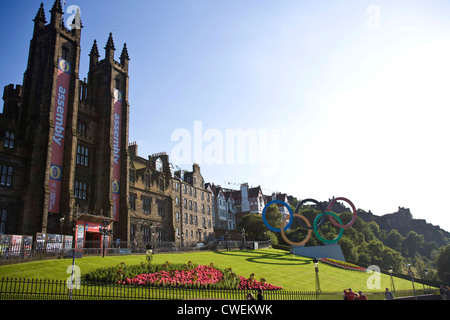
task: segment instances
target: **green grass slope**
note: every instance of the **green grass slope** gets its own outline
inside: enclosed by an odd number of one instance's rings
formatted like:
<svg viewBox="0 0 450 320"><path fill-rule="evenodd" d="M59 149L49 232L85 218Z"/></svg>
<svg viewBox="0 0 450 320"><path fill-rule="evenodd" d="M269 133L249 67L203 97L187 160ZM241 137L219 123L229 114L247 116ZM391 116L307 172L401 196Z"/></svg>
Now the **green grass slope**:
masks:
<svg viewBox="0 0 450 320"><path fill-rule="evenodd" d="M158 264L168 261L172 263L185 263L189 261L199 264L208 264L213 263L217 266L224 268L231 267L235 273L247 277L253 272L257 281L262 277L269 283L280 286L287 290L294 290L311 291L315 290L315 270L311 258L296 256L281 250L271 249L258 250L207 252L201 251L197 252L173 254L156 254L152 262ZM373 275L363 272L350 271L319 263L319 278L322 292L340 292L348 287L365 292L380 292L391 285L389 275L380 274L380 289L372 289L366 286L372 284ZM67 270L71 265L72 259L61 259L40 261L10 265L0 267L0 278L25 278L66 280L69 276ZM145 260L145 255L128 255L130 256L84 257L75 261L76 265L80 267L81 275L98 268L117 265L122 262L128 265L138 264ZM395 284L396 290L412 290L411 282L395 277Z"/></svg>

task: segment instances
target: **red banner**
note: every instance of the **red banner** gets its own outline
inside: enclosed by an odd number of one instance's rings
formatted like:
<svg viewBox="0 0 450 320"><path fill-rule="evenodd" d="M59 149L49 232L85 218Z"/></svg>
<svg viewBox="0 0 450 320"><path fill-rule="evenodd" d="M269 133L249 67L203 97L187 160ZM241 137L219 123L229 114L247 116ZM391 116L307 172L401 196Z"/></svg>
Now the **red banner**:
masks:
<svg viewBox="0 0 450 320"><path fill-rule="evenodd" d="M53 116L54 128L52 139L52 147L49 183L50 196L49 201L49 212L55 213L59 213L61 186L65 135L66 119L70 78L70 63L59 57L58 68L58 74L57 78L55 99Z"/></svg>
<svg viewBox="0 0 450 320"><path fill-rule="evenodd" d="M113 211L113 215L115 222L119 221L119 217L120 187L120 161L121 149L120 151L121 143L121 126L122 118L121 120L122 112L122 95L120 91L114 88L114 110L113 133L112 137L113 147L113 168L112 189Z"/></svg>

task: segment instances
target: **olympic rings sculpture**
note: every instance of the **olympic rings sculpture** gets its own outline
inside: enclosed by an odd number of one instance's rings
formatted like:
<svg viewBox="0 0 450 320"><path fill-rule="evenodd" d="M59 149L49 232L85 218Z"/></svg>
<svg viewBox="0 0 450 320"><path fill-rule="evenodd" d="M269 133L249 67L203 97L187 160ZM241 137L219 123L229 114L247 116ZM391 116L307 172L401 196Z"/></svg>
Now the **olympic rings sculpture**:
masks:
<svg viewBox="0 0 450 320"><path fill-rule="evenodd" d="M296 205L295 213L293 213L291 207L283 201L279 200L273 200L266 204L263 210L262 215L263 222L268 228L270 230L274 232L280 232L283 239L292 246L301 246L307 243L309 240L313 231L320 241L331 244L339 241L343 234L344 228L348 228L354 224L357 218L357 212L353 203L346 198L338 197L329 202L329 203L325 211L321 205L317 200L308 198L301 201ZM269 206L276 203L285 206L289 212L289 217L285 216L281 223L281 228L275 228L269 225L266 218L266 211ZM289 229L293 222L294 217L300 218L304 224L302 226L308 230L306 238L300 242L293 242L286 237L285 230ZM338 200L347 202L351 207L353 212L353 216L350 222L344 225L338 214L331 212L332 205ZM328 216L329 221L341 230L335 239L331 240L326 239L319 234L318 229L325 221L325 216ZM317 205L317 206L321 212L315 217L312 227L309 220L304 216L298 213L302 205L307 202L312 202Z"/></svg>

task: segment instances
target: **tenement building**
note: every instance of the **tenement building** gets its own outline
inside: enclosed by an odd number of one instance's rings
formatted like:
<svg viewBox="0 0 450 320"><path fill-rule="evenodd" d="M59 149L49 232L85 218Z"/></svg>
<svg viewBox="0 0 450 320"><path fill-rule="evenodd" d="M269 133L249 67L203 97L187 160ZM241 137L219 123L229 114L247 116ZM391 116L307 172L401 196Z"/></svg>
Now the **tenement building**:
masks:
<svg viewBox="0 0 450 320"><path fill-rule="evenodd" d="M199 165L194 163L191 171L179 170L174 173L171 189L174 209L174 217L175 235L177 242L183 247L192 245L199 242L206 242L214 239L213 212L213 197L209 190L205 189L205 183L200 171Z"/></svg>
<svg viewBox="0 0 450 320"><path fill-rule="evenodd" d="M169 156L164 152L153 154L147 158L143 158L138 155L138 145L134 142L129 145L130 164L129 169L129 200L130 234L133 246L142 247L150 245L154 248L169 246L185 247L194 245L199 242L204 242L214 239L212 219L212 196L204 187L204 180L200 172L200 167L194 163L192 172L180 170L176 172L169 160Z"/></svg>
<svg viewBox="0 0 450 320"><path fill-rule="evenodd" d="M115 58L116 47L111 33L107 39L102 60L97 42L93 43L89 56L89 68L87 79L79 80L82 24L79 12L75 16L71 31L64 26L61 0L55 0L50 12L50 22L47 21L42 3L34 20L34 29L30 45L28 63L22 85L6 85L3 96L4 106L0 118L0 242L4 243L21 236L37 240L63 243L80 248L100 247L104 243L129 248L133 246L162 246L170 242L180 246L206 240L213 236L211 205L211 197L207 192L198 166L194 165L192 172L174 172L165 153L155 154L146 158L138 157L136 143L129 144L128 70L130 58L125 43L117 62ZM102 225L113 233L108 237L100 232Z"/></svg>

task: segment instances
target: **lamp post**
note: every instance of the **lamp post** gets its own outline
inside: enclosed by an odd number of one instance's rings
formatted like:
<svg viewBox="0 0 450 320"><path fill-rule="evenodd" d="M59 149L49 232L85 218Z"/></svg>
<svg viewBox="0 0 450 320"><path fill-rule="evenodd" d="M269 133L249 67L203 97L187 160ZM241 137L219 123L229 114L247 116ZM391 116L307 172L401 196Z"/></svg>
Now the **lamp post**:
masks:
<svg viewBox="0 0 450 320"><path fill-rule="evenodd" d="M315 285L316 297L321 291L320 287L319 274L319 261L316 257L315 259L314 257L313 262L315 270Z"/></svg>
<svg viewBox="0 0 450 320"><path fill-rule="evenodd" d="M75 267L76 250L75 243L76 230L77 224L76 226L76 221L73 221L72 224L72 228L74 240L72 242L72 251L73 255L72 260L72 265L70 283L70 289L69 300L72 300L73 288L73 279Z"/></svg>
<svg viewBox="0 0 450 320"><path fill-rule="evenodd" d="M411 280L413 288L414 295L416 300L417 300L417 298L414 282L414 273L411 269L411 265L409 264L407 264L408 268L407 274L411 277Z"/></svg>
<svg viewBox="0 0 450 320"><path fill-rule="evenodd" d="M180 217L180 221L181 237L181 248L183 248L183 225L183 203L182 192L183 180L175 174L172 176L180 181L179 188L179 194L180 198L179 199ZM180 176L181 174L181 169L180 171Z"/></svg>
<svg viewBox="0 0 450 320"><path fill-rule="evenodd" d="M156 228L154 229L153 223L150 224L151 232L151 241L153 249L153 252L156 253L156 252L157 238L156 240L157 235Z"/></svg>
<svg viewBox="0 0 450 320"><path fill-rule="evenodd" d="M391 281L391 288L392 292L395 292L395 287L393 277L393 267L391 266L389 266L389 270L388 271L390 275Z"/></svg>
<svg viewBox="0 0 450 320"><path fill-rule="evenodd" d="M180 235L181 239L180 237L181 243L181 250L183 250L183 245L184 233L182 230Z"/></svg>
<svg viewBox="0 0 450 320"><path fill-rule="evenodd" d="M425 276L425 280L428 280L429 269L427 267L424 271ZM427 291L430 289L429 282L428 285L428 290Z"/></svg>
<svg viewBox="0 0 450 320"><path fill-rule="evenodd" d="M102 256L105 257L105 251L106 243L105 245L106 236L109 236L114 232L108 228L110 223L107 219L103 220L102 224L99 229L100 234L102 234L103 242L103 250Z"/></svg>
<svg viewBox="0 0 450 320"><path fill-rule="evenodd" d="M227 229L225 233L225 240L226 246L226 250L229 251L228 242L229 238L230 240L230 235L228 229Z"/></svg>

